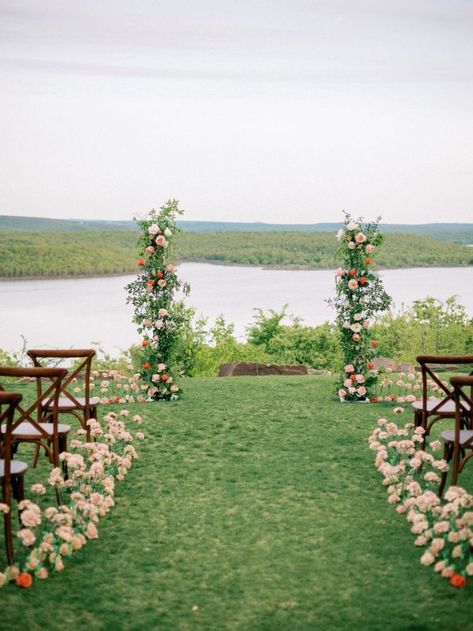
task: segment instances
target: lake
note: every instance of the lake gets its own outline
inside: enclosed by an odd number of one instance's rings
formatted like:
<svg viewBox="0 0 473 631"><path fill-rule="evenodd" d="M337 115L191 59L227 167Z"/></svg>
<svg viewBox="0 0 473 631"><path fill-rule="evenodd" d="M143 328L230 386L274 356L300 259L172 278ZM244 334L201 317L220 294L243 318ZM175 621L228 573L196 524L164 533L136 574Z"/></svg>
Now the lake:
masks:
<svg viewBox="0 0 473 631"><path fill-rule="evenodd" d="M0 281L0 306L1 310L0 347L9 352L20 351L23 334L29 347L87 347L97 342L108 354L115 355L139 340L132 319L132 309L127 303L124 288L135 276L117 276L96 278L6 281ZM246 326L252 321L254 307L279 310L287 303L288 313L303 318L304 323L311 325L334 319L334 313L324 300L334 295L334 272L330 270L267 270L260 268L187 263L178 267L180 279L190 282L192 290L187 302L195 307L199 315L207 316L211 323L221 313L229 323L233 321L238 339L244 339ZM443 300L454 294L473 317L473 267L463 268L422 268L385 270L380 273L387 291L393 298L396 311L415 300L431 296Z"/></svg>

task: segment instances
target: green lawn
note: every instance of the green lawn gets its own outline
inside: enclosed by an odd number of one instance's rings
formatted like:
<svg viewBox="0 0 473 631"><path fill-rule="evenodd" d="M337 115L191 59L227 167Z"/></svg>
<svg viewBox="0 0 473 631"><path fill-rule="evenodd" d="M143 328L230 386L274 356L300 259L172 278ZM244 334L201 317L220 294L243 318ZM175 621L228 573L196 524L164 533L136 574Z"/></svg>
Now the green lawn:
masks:
<svg viewBox="0 0 473 631"><path fill-rule="evenodd" d="M378 417L390 414L389 407L338 403L333 396L333 381L324 377L255 377L218 379L204 378L184 381L185 397L180 402L129 406L130 412L143 414L146 440L138 445L140 457L124 482L118 484L115 509L99 524L100 537L67 560L65 570L25 592L10 585L0 590L0 626L1 630L124 629L247 629L251 630L306 629L407 629L419 631L472 628L473 584L460 591L419 563L420 555L406 521L389 506L366 441ZM472 466L461 479L464 486L472 489ZM403 420L410 420L407 409Z"/></svg>

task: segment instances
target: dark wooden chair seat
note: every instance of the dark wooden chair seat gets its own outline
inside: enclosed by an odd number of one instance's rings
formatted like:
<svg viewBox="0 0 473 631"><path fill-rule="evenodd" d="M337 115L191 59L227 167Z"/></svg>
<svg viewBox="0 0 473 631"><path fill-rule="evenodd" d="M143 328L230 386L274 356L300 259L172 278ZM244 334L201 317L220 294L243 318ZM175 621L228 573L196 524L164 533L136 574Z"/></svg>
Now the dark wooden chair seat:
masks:
<svg viewBox="0 0 473 631"><path fill-rule="evenodd" d="M10 475L13 476L20 475L24 474L28 467L27 463L17 460L10 460ZM5 472L5 463L4 459L0 459L0 479L3 479Z"/></svg>

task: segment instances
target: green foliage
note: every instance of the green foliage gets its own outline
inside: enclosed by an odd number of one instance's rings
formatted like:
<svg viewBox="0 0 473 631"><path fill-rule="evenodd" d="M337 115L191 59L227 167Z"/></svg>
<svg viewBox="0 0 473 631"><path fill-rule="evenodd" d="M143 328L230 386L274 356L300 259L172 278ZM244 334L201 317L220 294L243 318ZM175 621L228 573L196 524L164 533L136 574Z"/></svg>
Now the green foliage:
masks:
<svg viewBox="0 0 473 631"><path fill-rule="evenodd" d="M0 232L0 277L11 278L44 277L91 276L105 274L123 274L136 272L136 231L106 231L98 229L94 231L33 233L29 232ZM332 233L230 233L222 232L217 233L181 233L177 236L173 258L177 261L182 261L298 268L332 269L336 245ZM377 264L381 267L448 266L473 265L473 252L471 248L408 234L388 234L385 239L385 245L377 258Z"/></svg>
<svg viewBox="0 0 473 631"><path fill-rule="evenodd" d="M254 309L255 313L254 318L255 322L248 327L248 341L253 344L258 345L267 345L275 335L281 331L282 327L281 323L286 316L287 303L279 313L273 309L269 310L269 315L265 314L264 310L260 308Z"/></svg>
<svg viewBox="0 0 473 631"><path fill-rule="evenodd" d="M411 307L397 315L391 312L383 316L374 327L373 332L379 343L379 354L399 360L414 363L417 355L422 354L473 354L473 319L468 317L463 306L458 304L455 297L450 297L443 303L435 298L430 297L424 300L415 301Z"/></svg>
<svg viewBox="0 0 473 631"><path fill-rule="evenodd" d="M329 323L314 327L303 326L299 324L282 327L271 339L265 348L274 363L289 364L302 364L312 368L334 371L340 368L342 361L342 357L339 332L335 326Z"/></svg>

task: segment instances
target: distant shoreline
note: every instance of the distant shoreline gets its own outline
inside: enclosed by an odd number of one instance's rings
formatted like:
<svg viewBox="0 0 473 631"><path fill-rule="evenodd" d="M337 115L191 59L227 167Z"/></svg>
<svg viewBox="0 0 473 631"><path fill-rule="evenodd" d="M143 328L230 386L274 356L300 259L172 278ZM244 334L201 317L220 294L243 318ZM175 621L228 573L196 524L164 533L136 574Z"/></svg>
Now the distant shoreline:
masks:
<svg viewBox="0 0 473 631"><path fill-rule="evenodd" d="M184 264L194 264L211 265L219 267L236 267L261 269L267 271L275 270L286 271L335 271L335 266L329 267L321 267L294 265L261 265L233 263L210 261L181 261L174 264L177 266ZM37 275L19 276L0 276L0 282L9 282L39 280L68 280L92 278L102 278L137 275L138 271L129 271L127 272L121 272L82 274L60 275L55 275L41 276ZM447 268L458 269L473 268L473 265L406 265L408 266L378 267L373 271L412 269L443 269Z"/></svg>

